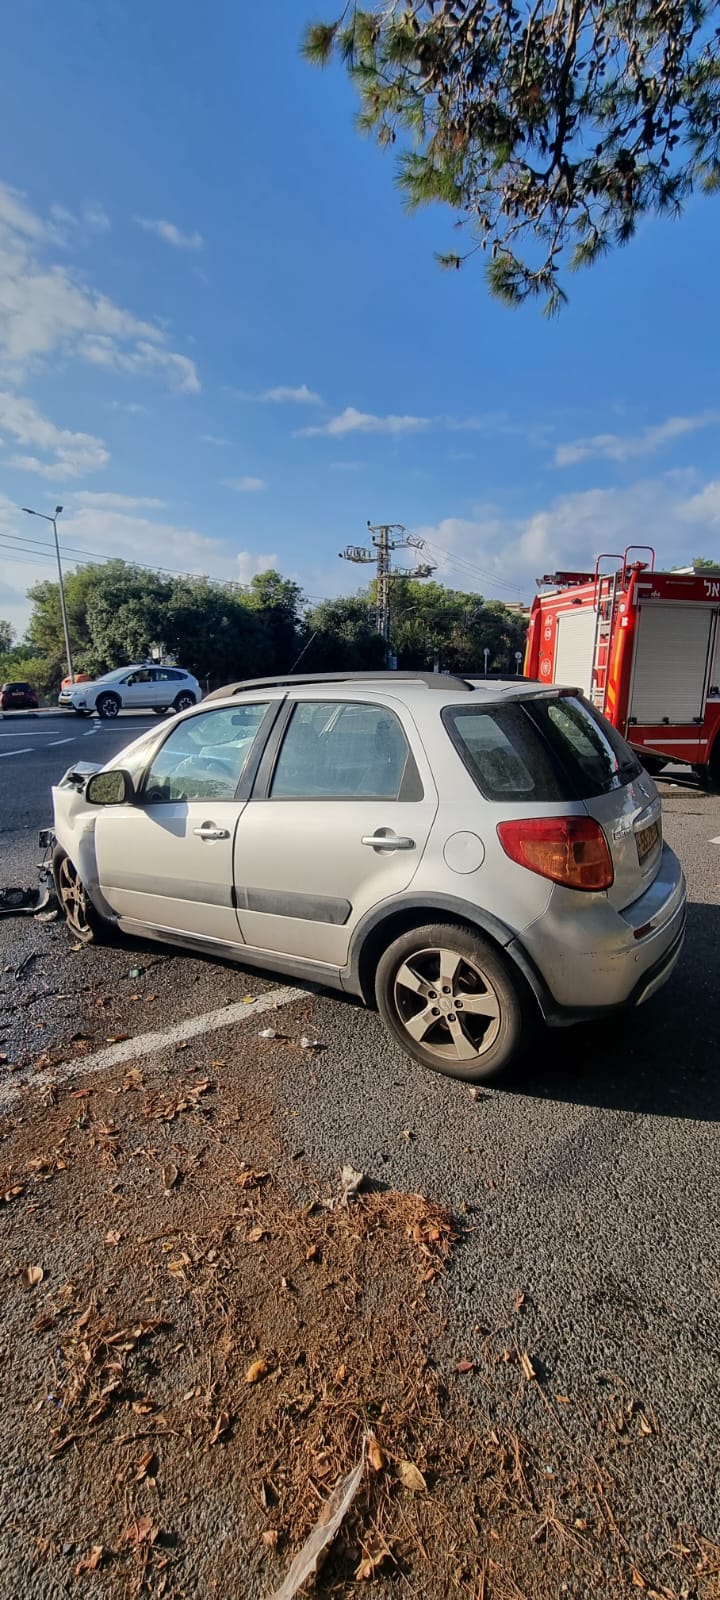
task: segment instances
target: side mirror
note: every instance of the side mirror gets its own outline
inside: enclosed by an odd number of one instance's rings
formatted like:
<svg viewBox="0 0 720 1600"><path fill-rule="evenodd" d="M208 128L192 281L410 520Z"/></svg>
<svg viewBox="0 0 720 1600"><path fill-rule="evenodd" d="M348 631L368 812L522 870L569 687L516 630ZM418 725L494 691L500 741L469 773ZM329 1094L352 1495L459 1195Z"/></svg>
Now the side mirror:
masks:
<svg viewBox="0 0 720 1600"><path fill-rule="evenodd" d="M121 768L92 774L85 788L85 798L91 804L102 806L130 803L134 798L134 786L130 774Z"/></svg>

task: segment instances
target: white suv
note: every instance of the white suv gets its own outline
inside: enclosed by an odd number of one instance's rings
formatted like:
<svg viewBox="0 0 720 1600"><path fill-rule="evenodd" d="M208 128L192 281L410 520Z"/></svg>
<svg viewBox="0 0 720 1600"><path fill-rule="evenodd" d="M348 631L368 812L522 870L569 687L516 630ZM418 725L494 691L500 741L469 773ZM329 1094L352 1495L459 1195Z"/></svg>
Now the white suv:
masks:
<svg viewBox="0 0 720 1600"><path fill-rule="evenodd" d="M202 698L202 692L197 679L185 671L176 667L142 664L117 669L89 682L67 684L60 692L58 704L62 707L71 709L80 715L89 715L96 711L99 717L105 719L115 718L123 708L131 710L151 709L160 714L172 709L177 712L188 710Z"/></svg>

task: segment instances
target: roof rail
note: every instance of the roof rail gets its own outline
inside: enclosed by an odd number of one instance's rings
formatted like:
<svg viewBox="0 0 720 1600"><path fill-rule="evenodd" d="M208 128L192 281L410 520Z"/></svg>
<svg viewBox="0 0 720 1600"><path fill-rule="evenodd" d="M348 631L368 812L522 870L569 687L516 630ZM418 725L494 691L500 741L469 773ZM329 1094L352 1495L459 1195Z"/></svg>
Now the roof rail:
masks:
<svg viewBox="0 0 720 1600"><path fill-rule="evenodd" d="M345 684L363 684L399 682L412 682L421 683L431 689L461 688L471 690L473 685L468 678L455 675L421 671L379 670L374 672L347 672L307 674L303 675L295 674L240 680L217 689L205 697L203 703L217 699L229 697L250 690L295 686Z"/></svg>

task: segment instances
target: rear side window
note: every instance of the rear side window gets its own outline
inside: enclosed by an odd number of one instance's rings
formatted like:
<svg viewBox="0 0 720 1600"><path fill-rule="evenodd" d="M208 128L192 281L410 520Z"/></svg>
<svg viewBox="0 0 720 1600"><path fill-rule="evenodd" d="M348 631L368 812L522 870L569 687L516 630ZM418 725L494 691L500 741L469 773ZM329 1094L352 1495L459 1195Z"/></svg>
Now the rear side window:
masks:
<svg viewBox="0 0 720 1600"><path fill-rule="evenodd" d="M586 702L575 696L562 695L557 697L536 699L525 703L528 715L542 732L567 773L579 798L586 799L609 793L641 775L641 765L620 734Z"/></svg>
<svg viewBox="0 0 720 1600"><path fill-rule="evenodd" d="M641 768L635 756L617 731L587 703L575 695L555 695L484 708L448 707L442 717L457 749L481 793L491 801L518 801L536 803L588 799L613 791L639 775Z"/></svg>
<svg viewBox="0 0 720 1600"><path fill-rule="evenodd" d="M421 781L403 730L395 714L384 707L353 702L302 702L296 705L278 757L271 789L272 798L341 800L366 798L387 799L418 799L422 797Z"/></svg>
<svg viewBox="0 0 720 1600"><path fill-rule="evenodd" d="M519 703L484 708L447 707L443 713L443 719L457 750L481 793L490 801L522 801L526 803L552 802L568 798L565 788L542 738Z"/></svg>

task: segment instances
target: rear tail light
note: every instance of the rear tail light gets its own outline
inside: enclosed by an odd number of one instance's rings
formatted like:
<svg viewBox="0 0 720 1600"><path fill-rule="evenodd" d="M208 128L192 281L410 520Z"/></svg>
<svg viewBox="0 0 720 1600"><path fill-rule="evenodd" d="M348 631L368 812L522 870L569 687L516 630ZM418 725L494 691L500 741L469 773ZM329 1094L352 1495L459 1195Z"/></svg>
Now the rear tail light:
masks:
<svg viewBox="0 0 720 1600"><path fill-rule="evenodd" d="M605 835L599 824L590 817L567 816L551 818L542 817L504 822L497 826L498 837L505 853L518 864L557 883L584 891L607 890L613 883L613 867Z"/></svg>

